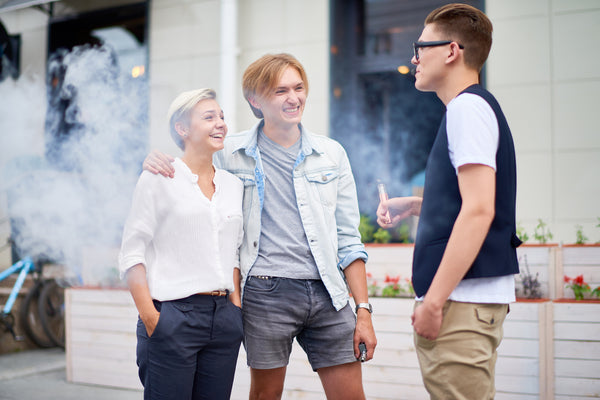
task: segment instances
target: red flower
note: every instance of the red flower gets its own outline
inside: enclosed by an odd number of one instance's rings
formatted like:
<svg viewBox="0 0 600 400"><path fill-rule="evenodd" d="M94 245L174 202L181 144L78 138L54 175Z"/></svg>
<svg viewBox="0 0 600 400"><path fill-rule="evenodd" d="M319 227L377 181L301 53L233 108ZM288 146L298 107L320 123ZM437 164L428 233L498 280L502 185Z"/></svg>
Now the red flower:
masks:
<svg viewBox="0 0 600 400"><path fill-rule="evenodd" d="M584 295L587 293L592 292L592 295L598 295L591 291L590 286L584 280L583 274L575 278L571 278L567 276L564 276L564 280L566 284L566 287L572 289L576 300L584 299ZM598 290L597 293L600 294L600 290Z"/></svg>

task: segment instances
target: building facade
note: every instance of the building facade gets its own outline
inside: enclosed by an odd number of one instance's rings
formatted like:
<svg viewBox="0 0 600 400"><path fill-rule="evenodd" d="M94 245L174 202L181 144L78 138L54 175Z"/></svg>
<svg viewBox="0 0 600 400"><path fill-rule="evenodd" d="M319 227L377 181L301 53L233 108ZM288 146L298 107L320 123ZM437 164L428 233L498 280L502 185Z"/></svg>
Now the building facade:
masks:
<svg viewBox="0 0 600 400"><path fill-rule="evenodd" d="M411 53L409 35L394 42L394 35L408 27L419 32L423 19L405 21L403 26L382 28L383 37L377 36L371 44L387 46L387 50L378 50L378 61L355 74L369 74L349 89L340 89L338 78L344 65L335 59L342 47L345 36L339 37L339 29L355 26L357 15L362 18L377 7L396 7L396 12L402 14L400 6L417 15L424 15L439 2L369 0L340 2L332 0L155 0L144 2L126 0L26 2L41 4L9 8L14 1L0 1L0 20L9 35L20 37L19 82L41 82L43 86L30 92L40 96L27 96L32 103L27 108L28 146L0 149L0 165L5 165L15 152L44 154L47 102L35 97L46 96L48 59L58 36L56 24L107 11L108 20L126 7L145 6L139 13L145 31L129 30L138 40L140 58L128 68L141 67L147 87L147 125L139 125L145 136L144 151L156 148L177 156L179 151L168 134L165 116L168 105L179 92L193 88L213 87L217 92L231 132L249 128L256 121L241 93L241 77L245 68L258 57L268 52L287 52L296 56L307 70L311 85L303 123L313 131L337 138L347 147L355 170L380 167L371 159L364 162L352 158L353 151L370 128L364 125L339 126L340 121L386 109L393 116L398 114L393 105L404 103L381 103L389 81L378 79L396 73L388 65L391 59L405 50L394 50L394 43L408 44L406 55ZM593 50L600 35L600 2L593 0L486 0L472 3L484 9L494 24L494 42L484 75L485 84L497 97L505 112L514 136L518 166L517 220L533 241L534 229L542 219L553 234L553 242L574 243L577 228L592 242L600 241L600 184L596 175L600 165L600 136L594 123L600 89L600 56ZM375 96L369 107L345 110L345 103L336 100L348 94ZM395 152L409 158L413 152L402 153L406 140L393 144L396 133L392 117L388 126L388 159L394 160ZM0 101L4 108L19 91L19 84L9 84L7 79L0 83ZM9 125L1 124L0 143L7 143ZM403 178L409 185L420 168L414 166ZM399 56L398 66L410 66L408 56ZM390 182L396 175L382 173ZM356 142L345 142L345 138L356 137ZM123 60L129 49L118 53ZM373 40L372 36L362 35L363 40ZM392 90L401 90L403 84L399 83ZM361 212L364 206L373 207L361 200ZM373 173L364 179L376 179ZM0 211L6 215L6 203Z"/></svg>

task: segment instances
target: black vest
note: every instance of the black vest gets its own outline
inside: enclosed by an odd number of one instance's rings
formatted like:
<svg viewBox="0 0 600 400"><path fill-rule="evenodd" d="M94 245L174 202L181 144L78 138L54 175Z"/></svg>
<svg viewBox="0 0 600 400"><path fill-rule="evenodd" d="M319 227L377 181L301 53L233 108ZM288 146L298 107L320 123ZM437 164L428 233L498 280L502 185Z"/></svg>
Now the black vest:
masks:
<svg viewBox="0 0 600 400"><path fill-rule="evenodd" d="M462 203L456 173L449 156L446 126L446 116L444 116L427 162L424 192L414 251L412 281L416 296L425 296L437 271ZM516 166L514 146L510 129L499 105L494 97L479 85L473 85L461 92L475 94L481 97L490 105L496 116L499 127L499 144L496 156L496 179L495 216L481 249L472 265L463 279L486 277L493 277L517 274L519 270L516 249L521 243L516 234L515 214L516 192Z"/></svg>

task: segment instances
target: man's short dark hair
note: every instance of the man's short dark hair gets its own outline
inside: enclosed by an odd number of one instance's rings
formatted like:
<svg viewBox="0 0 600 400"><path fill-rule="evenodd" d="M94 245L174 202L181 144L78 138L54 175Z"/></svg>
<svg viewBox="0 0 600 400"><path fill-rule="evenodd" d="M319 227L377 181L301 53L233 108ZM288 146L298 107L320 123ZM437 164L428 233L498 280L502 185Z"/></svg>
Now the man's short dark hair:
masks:
<svg viewBox="0 0 600 400"><path fill-rule="evenodd" d="M487 16L480 10L467 4L454 3L445 5L434 10L428 15L425 21L425 25L432 24L438 32L444 36L444 40L450 40L455 41L464 46L464 53L465 65L480 72L489 54L492 43L492 35L493 27L491 22Z"/></svg>

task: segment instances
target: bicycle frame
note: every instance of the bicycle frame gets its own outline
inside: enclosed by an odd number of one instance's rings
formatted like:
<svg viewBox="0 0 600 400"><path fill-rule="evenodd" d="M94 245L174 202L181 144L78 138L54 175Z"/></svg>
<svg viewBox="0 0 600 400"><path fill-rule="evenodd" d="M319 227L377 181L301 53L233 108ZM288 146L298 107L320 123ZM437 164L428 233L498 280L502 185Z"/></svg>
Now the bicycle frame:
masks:
<svg viewBox="0 0 600 400"><path fill-rule="evenodd" d="M0 273L0 281L4 280L9 276L19 271L19 275L16 281L5 305L3 309L3 315L6 315L10 313L20 291L26 278L27 274L35 269L35 265L30 257L27 257L14 264L10 267L4 271Z"/></svg>

